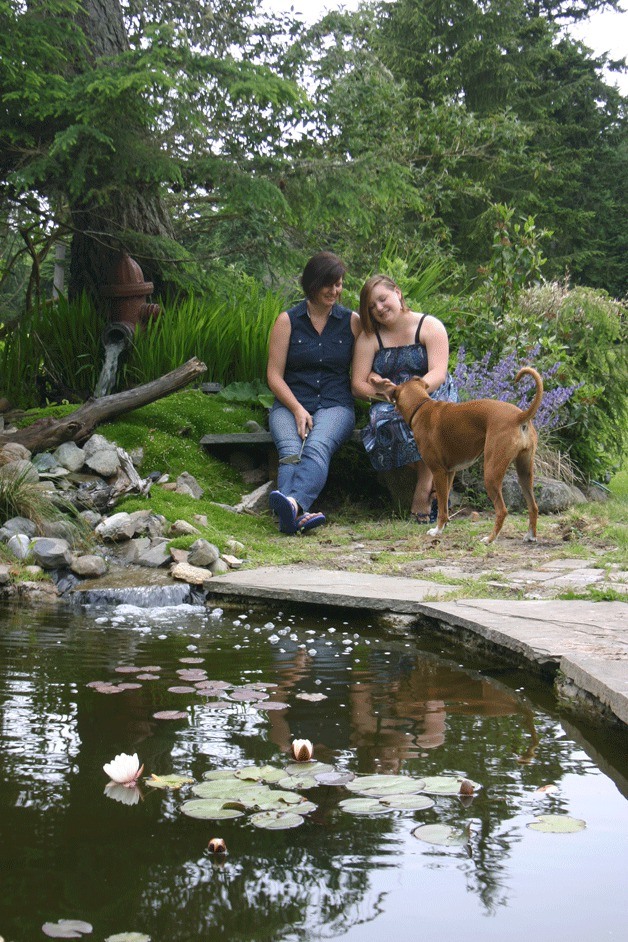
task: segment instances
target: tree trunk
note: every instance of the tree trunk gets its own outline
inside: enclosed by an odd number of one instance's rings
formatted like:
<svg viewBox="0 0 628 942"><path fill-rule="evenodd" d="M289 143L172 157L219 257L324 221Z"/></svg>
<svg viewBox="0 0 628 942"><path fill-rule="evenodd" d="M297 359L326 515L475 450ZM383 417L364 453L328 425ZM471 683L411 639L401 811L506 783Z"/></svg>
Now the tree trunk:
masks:
<svg viewBox="0 0 628 942"><path fill-rule="evenodd" d="M50 450L67 441L81 442L86 440L98 425L182 389L198 376L206 371L206 365L195 357L181 366L156 380L130 390L97 399L90 399L76 411L61 419L44 418L17 432L0 434L0 449L8 443L19 443L34 453Z"/></svg>
<svg viewBox="0 0 628 942"><path fill-rule="evenodd" d="M158 145L140 116L139 104L131 97L126 101L120 101L120 112L109 128L109 134L113 136L113 148L87 183L88 198L76 200L70 204L73 230L68 288L69 298L75 298L85 291L100 308L104 307L101 292L102 286L111 282L111 272L121 253L126 252L137 260L142 269L145 281L153 281L157 293L163 288L162 264L150 244L152 238L175 241L172 223L161 197L159 184L129 159L129 152L154 150L155 158L159 157ZM86 37L95 65L103 58L110 59L130 49L119 0L84 0L78 21Z"/></svg>

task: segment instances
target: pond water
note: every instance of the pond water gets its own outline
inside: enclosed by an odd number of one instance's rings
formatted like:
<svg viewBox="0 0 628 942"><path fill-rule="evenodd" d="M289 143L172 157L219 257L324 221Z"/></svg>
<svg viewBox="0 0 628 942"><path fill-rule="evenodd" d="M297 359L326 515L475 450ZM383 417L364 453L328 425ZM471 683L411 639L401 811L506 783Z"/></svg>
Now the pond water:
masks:
<svg viewBox="0 0 628 942"><path fill-rule="evenodd" d="M625 938L627 910L625 873L628 824L626 737L619 733L593 733L558 719L548 688L516 670L456 662L433 640L386 630L332 611L302 615L265 609L139 608L128 606L26 611L0 607L0 677L1 731L0 837L3 868L0 890L0 934L6 942L43 940L42 924L66 918L90 922L95 942L120 933L143 933L154 942L192 942L222 938L289 942L339 939L362 942L394 936L396 942L423 938L557 942ZM177 790L148 787L144 777L178 775L202 782L205 773L254 765L287 769L294 737L312 740L315 759L345 773L402 775L419 780L440 775L465 777L482 786L470 798L432 794L432 808L356 816L339 804L356 795L343 786L321 785L301 791L316 806L295 829L270 831L254 827L250 813L233 820L197 820L180 811L194 796L192 783ZM103 766L121 752L138 754L145 767L138 791L108 789ZM542 814L576 818L587 825L576 833L541 833L528 827ZM413 832L424 824L449 825L462 842L439 846L419 839ZM226 683L222 692L203 693L190 669ZM227 841L227 856L211 855L207 841L218 836ZM236 690L258 690L270 700L236 700ZM135 684L112 695L89 683ZM155 719L156 712L184 712L184 719Z"/></svg>

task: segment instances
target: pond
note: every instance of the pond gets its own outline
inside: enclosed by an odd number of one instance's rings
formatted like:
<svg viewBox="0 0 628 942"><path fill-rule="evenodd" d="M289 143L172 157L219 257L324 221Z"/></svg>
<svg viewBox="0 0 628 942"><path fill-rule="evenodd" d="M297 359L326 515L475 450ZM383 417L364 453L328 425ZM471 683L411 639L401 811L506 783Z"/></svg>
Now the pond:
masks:
<svg viewBox="0 0 628 942"><path fill-rule="evenodd" d="M211 609L186 605L152 609L123 606L26 611L0 607L0 677L2 780L0 786L0 835L3 863L0 934L6 942L46 939L42 926L68 919L91 923L95 942L111 938L179 942L224 938L289 942L342 939L352 942L464 937L484 941L625 939L628 764L625 735L617 731L592 732L559 719L549 691L539 680L512 669L452 659L438 642L331 611L301 613L263 609ZM200 797L208 773L237 771L253 766L270 780L267 790L298 796L300 826L276 831L255 826L256 809L227 801L237 818L213 821L188 816L181 808ZM380 800L353 809L365 775L404 776L418 804ZM306 738L314 744L314 759L341 775L325 779L325 766L301 765L323 776L313 782L297 778L289 791L283 777L294 771L290 750L293 738ZM103 766L120 753L137 754L144 767L138 789L110 788ZM550 823L576 821L574 833L547 833L531 828L546 814ZM461 778L476 783L470 796L437 793ZM228 854L211 855L207 842L223 837ZM159 787L169 775L193 780L173 789Z"/></svg>

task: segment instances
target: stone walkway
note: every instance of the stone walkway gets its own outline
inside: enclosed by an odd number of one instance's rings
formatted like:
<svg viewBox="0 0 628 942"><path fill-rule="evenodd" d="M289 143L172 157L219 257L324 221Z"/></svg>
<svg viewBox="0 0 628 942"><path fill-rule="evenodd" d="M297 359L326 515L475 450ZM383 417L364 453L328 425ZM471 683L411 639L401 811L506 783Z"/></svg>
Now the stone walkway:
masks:
<svg viewBox="0 0 628 942"><path fill-rule="evenodd" d="M579 701L583 708L597 707L607 717L628 724L628 608L621 602L566 601L548 598L519 601L476 599L440 601L452 592L453 586L421 579L286 566L242 570L215 577L206 586L209 599L230 598L293 602L408 615L436 622L443 630L477 642L555 676L559 694L570 701ZM515 584L518 578L528 583L537 575L544 580L559 580L564 592L566 574L572 577L574 561L580 568L576 571L594 574L584 561L562 560L544 571L509 574L507 584ZM573 580L582 587L582 575Z"/></svg>

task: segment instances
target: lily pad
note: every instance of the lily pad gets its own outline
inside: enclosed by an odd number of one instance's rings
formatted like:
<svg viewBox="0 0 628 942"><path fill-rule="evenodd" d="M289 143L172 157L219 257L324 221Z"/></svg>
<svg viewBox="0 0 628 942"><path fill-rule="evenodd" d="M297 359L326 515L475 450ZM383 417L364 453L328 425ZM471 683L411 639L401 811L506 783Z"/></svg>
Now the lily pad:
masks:
<svg viewBox="0 0 628 942"><path fill-rule="evenodd" d="M444 775L442 776L426 776L422 790L427 794L431 794L451 796L460 794L460 787L463 781L469 782L475 791L481 789L481 785L463 776L454 776Z"/></svg>
<svg viewBox="0 0 628 942"><path fill-rule="evenodd" d="M207 799L199 798L197 799L191 799L181 805L180 810L186 815L195 818L205 820L223 820L242 817L246 810L242 807L238 807L235 802L228 802L218 799Z"/></svg>
<svg viewBox="0 0 628 942"><path fill-rule="evenodd" d="M123 690L140 689L142 686L142 684L133 682L125 682L117 684L118 690Z"/></svg>
<svg viewBox="0 0 628 942"><path fill-rule="evenodd" d="M151 673L144 673L136 675L136 680L147 681L158 680L162 678L159 675Z"/></svg>
<svg viewBox="0 0 628 942"><path fill-rule="evenodd" d="M351 814L360 815L381 814L388 813L391 809L387 807L376 798L363 797L359 798L345 799L339 803L338 807L344 811Z"/></svg>
<svg viewBox="0 0 628 942"><path fill-rule="evenodd" d="M390 798L395 796L416 794L422 791L424 786L424 780L398 775L375 774L356 777L353 781L346 785L347 789L352 792L371 797L382 798Z"/></svg>
<svg viewBox="0 0 628 942"><path fill-rule="evenodd" d="M85 934L91 934L93 930L92 924L79 920L61 919L56 923L47 922L42 925L42 931L49 937L54 938L73 939L80 938Z"/></svg>
<svg viewBox="0 0 628 942"><path fill-rule="evenodd" d="M105 942L151 942L151 937L144 933L136 932L123 932L108 936L105 940Z"/></svg>
<svg viewBox="0 0 628 942"><path fill-rule="evenodd" d="M315 777L307 773L300 775L292 775L282 778L278 783L280 788L289 790L294 789L305 790L318 787L320 783Z"/></svg>
<svg viewBox="0 0 628 942"><path fill-rule="evenodd" d="M462 829L442 824L431 824L427 825L422 825L411 831L414 837L430 844L444 846L461 846L467 844L469 838L467 830Z"/></svg>
<svg viewBox="0 0 628 942"><path fill-rule="evenodd" d="M230 692L230 697L234 700L244 702L249 702L265 700L269 699L269 694L255 689L236 688Z"/></svg>
<svg viewBox="0 0 628 942"><path fill-rule="evenodd" d="M311 702L316 702L321 701L327 699L327 695L320 693L299 693L295 695L297 699L300 699Z"/></svg>
<svg viewBox="0 0 628 942"><path fill-rule="evenodd" d="M314 775L316 780L320 785L337 786L343 786L355 779L355 774L348 771L341 772L335 771L323 772Z"/></svg>
<svg viewBox="0 0 628 942"><path fill-rule="evenodd" d="M236 778L246 781L253 781L267 783L267 784L278 783L281 779L285 778L285 770L267 765L263 766L248 766L238 770L234 773ZM291 784L291 788L296 787Z"/></svg>
<svg viewBox="0 0 628 942"><path fill-rule="evenodd" d="M264 811L251 816L250 821L256 827L271 830L279 830L295 828L303 824L303 815L289 811L285 812L275 811Z"/></svg>
<svg viewBox="0 0 628 942"><path fill-rule="evenodd" d="M145 779L146 784L151 787L162 789L179 789L185 784L193 784L195 780L187 777L176 775L172 775L160 776L153 774L149 778Z"/></svg>
<svg viewBox="0 0 628 942"><path fill-rule="evenodd" d="M311 813L317 809L318 805L308 800L303 800L298 803L293 805L290 809L292 811L303 816Z"/></svg>
<svg viewBox="0 0 628 942"><path fill-rule="evenodd" d="M225 779L234 779L236 770L230 769L224 769L220 770L213 770L203 773L203 779L207 781L215 781Z"/></svg>
<svg viewBox="0 0 628 942"><path fill-rule="evenodd" d="M426 810L434 806L434 801L422 793L414 795L404 795L381 799L382 803L392 810L405 811L419 811Z"/></svg>
<svg viewBox="0 0 628 942"><path fill-rule="evenodd" d="M238 779L234 777L215 780L206 780L194 786L193 793L200 798L208 798L226 800L239 800L241 795L248 791L256 790L266 786L259 786L256 782L244 781Z"/></svg>
<svg viewBox="0 0 628 942"><path fill-rule="evenodd" d="M335 771L334 766L330 764L321 762L315 760L306 762L290 762L285 769L285 773L290 776L301 776L305 775L312 776L317 776L320 774Z"/></svg>
<svg viewBox="0 0 628 942"><path fill-rule="evenodd" d="M174 686L167 688L169 692L180 694L197 693L196 688L188 686Z"/></svg>
<svg viewBox="0 0 628 942"><path fill-rule="evenodd" d="M187 664L197 664L204 663L204 657L179 657L179 662Z"/></svg>
<svg viewBox="0 0 628 942"><path fill-rule="evenodd" d="M586 823L583 819L578 819L565 815L553 815L549 814L536 817L535 821L527 825L530 829L546 833L574 833L586 829Z"/></svg>
<svg viewBox="0 0 628 942"><path fill-rule="evenodd" d="M283 710L288 708L289 704L281 702L268 700L264 702L257 701L252 704L256 709L263 710Z"/></svg>
<svg viewBox="0 0 628 942"><path fill-rule="evenodd" d="M169 710L164 711L159 711L153 714L153 718L160 720L168 720L187 719L187 713L183 711Z"/></svg>
<svg viewBox="0 0 628 942"><path fill-rule="evenodd" d="M137 673L146 669L137 666L133 666L129 665L130 666L117 666L114 671L118 673L128 674Z"/></svg>
<svg viewBox="0 0 628 942"><path fill-rule="evenodd" d="M235 705L233 701L216 701L214 702L209 702L205 705L207 709L216 709L220 710L227 709L234 709L236 705ZM205 693L204 691L198 691L201 695Z"/></svg>

